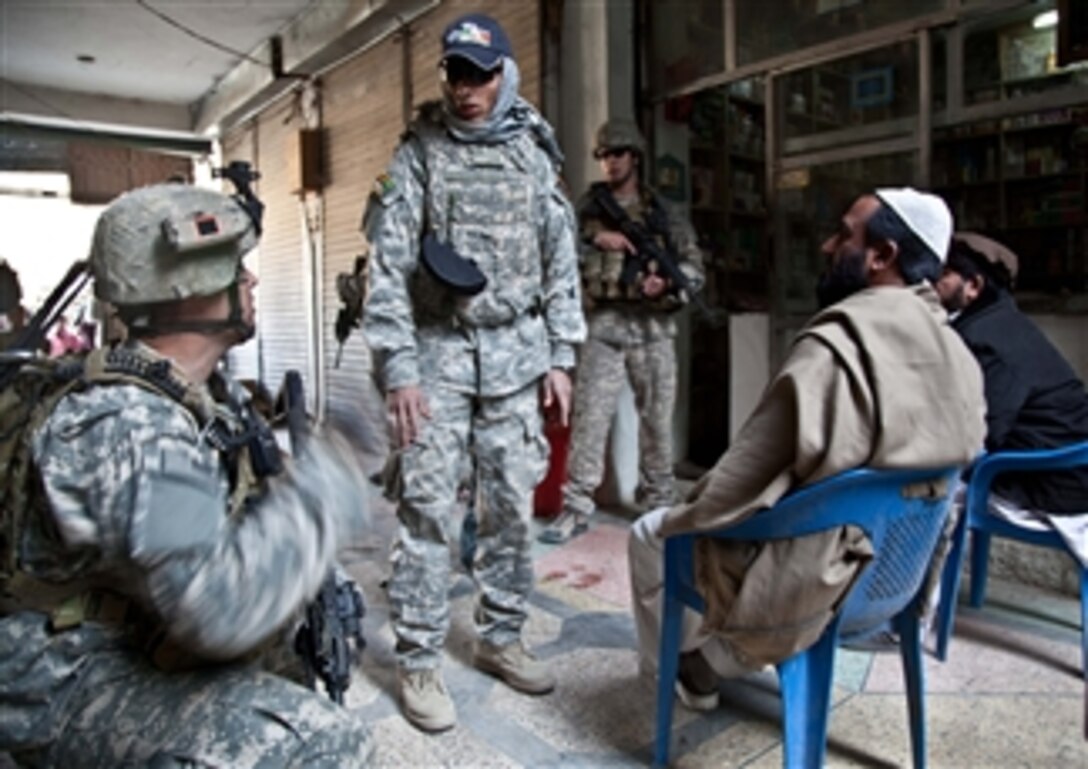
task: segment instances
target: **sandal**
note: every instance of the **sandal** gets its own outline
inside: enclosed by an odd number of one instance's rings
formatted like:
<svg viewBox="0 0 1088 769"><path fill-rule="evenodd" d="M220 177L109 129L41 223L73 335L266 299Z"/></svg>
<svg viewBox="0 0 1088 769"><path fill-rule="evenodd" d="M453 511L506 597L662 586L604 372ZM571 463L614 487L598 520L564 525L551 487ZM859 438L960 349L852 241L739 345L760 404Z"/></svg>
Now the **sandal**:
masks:
<svg viewBox="0 0 1088 769"><path fill-rule="evenodd" d="M538 541L547 544L562 544L582 534L588 530L589 526L586 516L573 512L563 512L538 535Z"/></svg>

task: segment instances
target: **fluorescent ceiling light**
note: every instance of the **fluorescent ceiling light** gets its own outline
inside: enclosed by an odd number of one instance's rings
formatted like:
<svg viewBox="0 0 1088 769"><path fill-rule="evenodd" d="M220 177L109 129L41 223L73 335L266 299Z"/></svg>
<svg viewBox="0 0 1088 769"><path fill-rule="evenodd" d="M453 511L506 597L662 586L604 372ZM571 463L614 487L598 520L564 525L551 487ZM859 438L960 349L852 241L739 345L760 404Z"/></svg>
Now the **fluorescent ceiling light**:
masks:
<svg viewBox="0 0 1088 769"><path fill-rule="evenodd" d="M1051 10L1039 14L1034 17L1032 24L1033 28L1038 29L1042 29L1055 26L1058 22L1058 10Z"/></svg>

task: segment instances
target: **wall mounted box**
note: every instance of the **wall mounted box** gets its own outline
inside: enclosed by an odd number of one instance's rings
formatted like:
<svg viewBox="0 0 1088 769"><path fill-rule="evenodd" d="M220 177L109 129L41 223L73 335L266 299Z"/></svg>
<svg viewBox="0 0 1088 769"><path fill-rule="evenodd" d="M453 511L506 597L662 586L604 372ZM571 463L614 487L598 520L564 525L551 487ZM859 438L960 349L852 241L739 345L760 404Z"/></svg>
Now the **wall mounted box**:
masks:
<svg viewBox="0 0 1088 769"><path fill-rule="evenodd" d="M289 177L292 192L299 194L309 192L318 192L323 189L327 181L325 172L324 151L325 133L323 129L300 129L289 137L287 143Z"/></svg>

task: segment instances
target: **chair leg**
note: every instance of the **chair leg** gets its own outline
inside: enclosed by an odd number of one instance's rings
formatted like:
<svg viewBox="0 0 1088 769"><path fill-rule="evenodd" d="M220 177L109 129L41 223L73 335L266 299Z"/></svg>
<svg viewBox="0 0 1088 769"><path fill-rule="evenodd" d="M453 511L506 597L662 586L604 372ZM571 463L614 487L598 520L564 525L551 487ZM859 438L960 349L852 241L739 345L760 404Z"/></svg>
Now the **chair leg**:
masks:
<svg viewBox="0 0 1088 769"><path fill-rule="evenodd" d="M673 710L675 698L674 693L678 672L682 623L683 603L666 588L663 598L663 605L658 675L657 714L654 766L663 767L667 766L671 735Z"/></svg>
<svg viewBox="0 0 1088 769"><path fill-rule="evenodd" d="M778 669L783 704L784 766L790 769L820 769L824 763L834 667L834 660L838 637L839 618L836 618L814 645L779 664Z"/></svg>
<svg viewBox="0 0 1088 769"><path fill-rule="evenodd" d="M953 533L951 545L942 574L938 609L936 619L936 656L942 663L946 661L955 619L961 577L963 553L965 548L967 515L963 511Z"/></svg>
<svg viewBox="0 0 1088 769"><path fill-rule="evenodd" d="M988 573L988 562L991 534L975 529L971 534L971 563L970 596L969 602L972 607L979 608L984 603Z"/></svg>
<svg viewBox="0 0 1088 769"><path fill-rule="evenodd" d="M1081 567L1080 573L1081 622L1082 668L1082 674L1085 684L1084 698L1083 725L1085 739L1088 740L1088 569Z"/></svg>
<svg viewBox="0 0 1088 769"><path fill-rule="evenodd" d="M915 608L911 606L895 618L895 627L898 634L906 689L911 737L913 765L915 769L925 769L926 761L926 742L924 669L921 649L920 624Z"/></svg>

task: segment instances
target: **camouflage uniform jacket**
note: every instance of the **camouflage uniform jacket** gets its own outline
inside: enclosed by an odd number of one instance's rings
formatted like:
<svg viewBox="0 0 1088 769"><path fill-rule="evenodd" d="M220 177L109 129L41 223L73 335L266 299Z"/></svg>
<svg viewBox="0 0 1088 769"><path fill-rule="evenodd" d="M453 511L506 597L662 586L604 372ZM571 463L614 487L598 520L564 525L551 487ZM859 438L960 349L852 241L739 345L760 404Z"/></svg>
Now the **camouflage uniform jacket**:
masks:
<svg viewBox="0 0 1088 769"><path fill-rule="evenodd" d="M571 368L575 363L574 346L585 339L585 326L581 308L572 209L560 188L552 160L530 127L499 143L467 142L454 139L444 128L440 111L431 108L414 121L396 151L388 173L380 177L364 218L364 230L371 247L371 282L364 317L366 339L375 354L379 377L386 391L411 385L438 384L462 392L495 398L517 392L551 368ZM431 231L465 257L473 260L487 278L487 288L472 298L456 298L419 265L419 248L422 235Z"/></svg>
<svg viewBox="0 0 1088 769"><path fill-rule="evenodd" d="M653 302L635 297L613 301L594 299L609 290L615 292L624 257L622 253L601 251L593 245L594 238L600 231L615 230L615 226L603 218L594 202L591 188L577 202L579 226L579 252L583 295L586 299L589 336L607 343L624 346L646 343L663 338L675 337L677 330L675 311L679 306L674 294ZM641 184L639 200L633 202L619 201L633 221L642 223L652 230L649 220L655 206L664 212L667 219L667 239L675 249L680 268L688 277L695 291L701 290L704 280L703 255L697 244L695 232L688 218L674 206L668 204L650 187ZM665 241L665 233L656 233Z"/></svg>
<svg viewBox="0 0 1088 769"><path fill-rule="evenodd" d="M176 646L202 660L231 660L252 651L284 627L303 603L315 593L334 556L338 533L344 532L315 494L302 494L283 475L249 486L255 492L235 514L230 516L232 489L242 488L231 476L247 470L227 467L223 454L205 438L211 420L224 420L229 430L240 430L234 409L214 398L206 385L193 385L174 367L173 376L186 387L185 401L194 409L137 384L97 384L67 395L32 437L33 456L48 500L48 509L32 513L19 540L20 571L6 583L0 596L0 745L18 746L38 738L35 724L55 721L51 708L63 707L65 694L79 684L80 668L86 656L143 644L146 625L123 624L120 615L105 620L97 612L78 612L71 627L59 628L57 606L71 606L79 602L66 599L120 595L124 621L153 622ZM244 391L236 383L217 378L226 390L225 400L240 404ZM134 348L144 357L163 360L143 345ZM298 465L288 471L289 476L310 471Z"/></svg>

